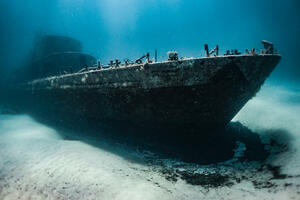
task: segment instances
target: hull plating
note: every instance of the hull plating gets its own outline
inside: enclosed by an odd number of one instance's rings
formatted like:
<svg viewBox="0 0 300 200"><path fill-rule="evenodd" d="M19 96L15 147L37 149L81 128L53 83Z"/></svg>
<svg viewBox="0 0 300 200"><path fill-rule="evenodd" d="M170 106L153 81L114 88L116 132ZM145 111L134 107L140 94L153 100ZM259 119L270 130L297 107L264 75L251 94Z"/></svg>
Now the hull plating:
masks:
<svg viewBox="0 0 300 200"><path fill-rule="evenodd" d="M280 60L280 55L260 55L256 56L244 55L242 56L231 56L191 59L158 63L151 63L139 65L123 66L117 68L103 69L36 80L28 84L26 90L31 103L37 110L48 110L57 116L64 115L73 120L79 119L93 123L110 125L125 124L135 127L165 128L174 130L185 129L185 127L206 128L225 126L237 113L256 93Z"/></svg>

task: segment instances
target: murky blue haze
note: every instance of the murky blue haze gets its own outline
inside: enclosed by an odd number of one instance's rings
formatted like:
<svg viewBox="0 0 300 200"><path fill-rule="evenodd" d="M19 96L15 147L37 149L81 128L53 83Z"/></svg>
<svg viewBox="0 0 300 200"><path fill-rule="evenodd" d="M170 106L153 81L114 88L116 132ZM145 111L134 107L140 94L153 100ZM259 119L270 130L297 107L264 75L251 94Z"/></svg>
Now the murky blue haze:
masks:
<svg viewBox="0 0 300 200"><path fill-rule="evenodd" d="M35 34L54 34L75 37L83 43L84 51L93 55L104 63L108 63L110 59L136 59L146 52L154 53L154 49L158 50L159 60L167 59L166 52L170 50L177 50L182 57L198 57L204 55L203 44L208 43L211 47L219 44L221 52L235 48L242 50L254 47L260 50L262 38L271 41L282 56L282 60L255 98L250 100L232 121L228 135L235 145L215 152L232 151L233 155L221 161L201 164L184 160L188 155L174 156L162 155L139 146L131 146L121 141L112 141L101 136L89 135L85 132L80 132L58 129L34 120L31 116L15 112L9 107L0 104L0 199L163 199L297 199L300 195L300 113L300 56L300 2L296 0L267 0L263 1L213 0L209 1L183 0L39 0L18 1L1 0L0 5L0 89L6 87L5 83L11 79L15 70L21 67L29 54ZM5 94L1 92L0 99Z"/></svg>

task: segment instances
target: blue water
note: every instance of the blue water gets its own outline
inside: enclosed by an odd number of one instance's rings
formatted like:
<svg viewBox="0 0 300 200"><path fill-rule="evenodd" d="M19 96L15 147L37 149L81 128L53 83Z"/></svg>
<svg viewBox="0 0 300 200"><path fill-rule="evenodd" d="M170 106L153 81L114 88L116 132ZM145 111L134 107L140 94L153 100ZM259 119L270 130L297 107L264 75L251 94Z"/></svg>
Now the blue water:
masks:
<svg viewBox="0 0 300 200"><path fill-rule="evenodd" d="M278 0L267 0L263 1L257 0L248 1L230 0L225 1L221 0L206 1L186 0L147 0L143 1L133 0L58 0L37 0L21 1L1 0L0 5L0 53L2 65L8 67L0 67L9 70L18 67L20 63L24 61L36 33L46 33L72 36L83 42L85 52L92 54L104 63L108 63L109 60L117 58L121 59L126 58L134 59L147 52L153 53L156 48L160 59L166 58L166 51L171 50L177 50L182 57L197 57L204 54L203 46L206 42L212 47L219 43L221 51L236 48L242 51L247 48L261 48L260 41L264 39L274 42L276 48L283 55L283 59L273 74L271 79L275 81L281 80L283 82L289 81L298 82L300 74L300 62L298 58L300 42L300 22L299 1L295 0L282 1Z"/></svg>

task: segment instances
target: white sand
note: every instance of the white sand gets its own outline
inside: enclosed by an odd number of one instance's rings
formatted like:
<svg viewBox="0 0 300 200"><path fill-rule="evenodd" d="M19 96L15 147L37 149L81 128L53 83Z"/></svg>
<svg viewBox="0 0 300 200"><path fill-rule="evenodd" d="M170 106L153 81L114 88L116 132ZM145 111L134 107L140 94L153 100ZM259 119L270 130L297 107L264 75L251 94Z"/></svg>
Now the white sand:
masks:
<svg viewBox="0 0 300 200"><path fill-rule="evenodd" d="M233 172L238 176L244 175L250 178L230 186L225 186L209 189L199 186L191 185L180 179L176 182L168 181L159 171L157 166L152 166L143 162L143 156L137 152L123 152L127 157L107 151L100 145L96 147L80 141L63 140L57 131L36 122L28 116L20 115L0 115L0 199L99 199L103 200L110 199L120 200L127 199L133 200L138 199L223 199L300 199L300 177L295 177L279 180L271 180L271 182L276 183L277 187L256 189L250 180L270 179L270 174L257 174L250 169L258 163L233 163L227 162L218 164L219 168L223 170L225 175L228 171ZM266 130L284 130L292 136L290 150L268 161L277 165L282 165L283 172L291 176L300 175L300 102L291 103L282 99L281 95L289 99L297 98L297 94L283 89L265 87L259 95L248 103L234 119L240 121L252 130L266 134ZM185 165L185 167L198 167L198 170L215 170L210 166ZM171 160L164 160L165 165L176 165L177 161ZM276 136L273 131L269 138L285 137L281 135ZM279 139L279 141L285 142L287 138ZM283 186L287 183L291 183L293 185Z"/></svg>

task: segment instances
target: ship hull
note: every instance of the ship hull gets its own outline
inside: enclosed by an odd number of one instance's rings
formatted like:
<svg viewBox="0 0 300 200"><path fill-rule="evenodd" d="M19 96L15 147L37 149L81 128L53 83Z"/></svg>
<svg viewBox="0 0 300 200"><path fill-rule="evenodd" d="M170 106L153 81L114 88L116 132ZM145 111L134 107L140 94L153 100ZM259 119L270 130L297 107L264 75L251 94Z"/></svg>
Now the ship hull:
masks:
<svg viewBox="0 0 300 200"><path fill-rule="evenodd" d="M209 129L217 129L226 125L246 103L250 99L258 92L261 86L281 59L279 55L244 55L242 56L231 56L191 59L146 64L98 70L55 77L38 80L28 83L22 93L26 97L23 104L27 110L45 119L50 118L69 126L79 125L83 122L94 127L110 127L122 130L155 132L160 131L167 134L173 134L177 132L189 132L186 134L200 134Z"/></svg>

